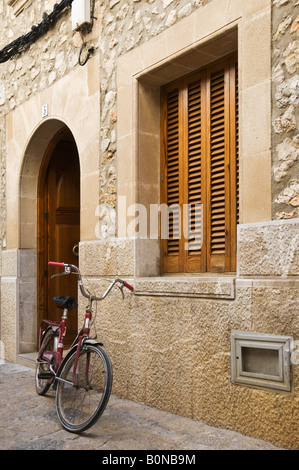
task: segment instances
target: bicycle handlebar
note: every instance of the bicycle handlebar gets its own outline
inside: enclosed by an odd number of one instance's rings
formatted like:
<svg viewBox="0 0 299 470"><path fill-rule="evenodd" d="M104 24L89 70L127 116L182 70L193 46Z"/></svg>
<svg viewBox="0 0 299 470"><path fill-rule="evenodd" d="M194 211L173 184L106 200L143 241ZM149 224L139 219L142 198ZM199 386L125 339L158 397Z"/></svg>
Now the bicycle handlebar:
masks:
<svg viewBox="0 0 299 470"><path fill-rule="evenodd" d="M61 274L70 274L72 269L78 274L79 284L82 295L87 298L91 300L94 300L99 301L104 299L108 294L116 283L120 283L122 285L117 287L121 288L120 289L122 293L123 297L124 297L123 290L122 292L123 287L125 287L132 291L134 290L133 286L121 279L117 278L112 281L110 285L105 292L101 297L99 297L92 295L88 292L86 292L84 288L83 283L80 272L77 266L60 262L48 261L48 265L52 266L63 267L65 271L65 272Z"/></svg>
<svg viewBox="0 0 299 470"><path fill-rule="evenodd" d="M132 291L134 290L133 286L128 283L125 281L123 281L123 285L127 288Z"/></svg>
<svg viewBox="0 0 299 470"><path fill-rule="evenodd" d="M48 265L63 267L66 265L64 263L50 261L49 260Z"/></svg>

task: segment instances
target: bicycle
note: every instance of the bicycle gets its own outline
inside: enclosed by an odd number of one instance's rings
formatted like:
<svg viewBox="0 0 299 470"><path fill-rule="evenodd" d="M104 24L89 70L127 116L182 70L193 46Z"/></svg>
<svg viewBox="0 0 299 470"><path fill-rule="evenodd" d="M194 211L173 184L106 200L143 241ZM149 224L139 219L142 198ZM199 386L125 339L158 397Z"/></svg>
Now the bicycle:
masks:
<svg viewBox="0 0 299 470"><path fill-rule="evenodd" d="M78 277L78 281L81 293L84 297L88 299L83 326L77 335L65 357L63 357L64 345L64 339L67 327L67 319L69 311L79 306L72 296L57 296L52 299L57 306L63 310L60 322L44 320L40 324L38 351L36 362L35 386L38 395L45 395L52 385L56 393L56 409L59 420L64 429L70 432L77 433L83 432L95 424L104 411L110 396L113 378L111 361L101 342L89 337L92 318L92 302L103 300L111 291L116 284L119 288L124 299L124 286L133 292L133 287L125 281L118 278L114 279L101 297L93 295L84 287L82 278L79 269L75 265L49 261L49 266L64 267L64 272L55 274L50 278L75 273Z"/></svg>

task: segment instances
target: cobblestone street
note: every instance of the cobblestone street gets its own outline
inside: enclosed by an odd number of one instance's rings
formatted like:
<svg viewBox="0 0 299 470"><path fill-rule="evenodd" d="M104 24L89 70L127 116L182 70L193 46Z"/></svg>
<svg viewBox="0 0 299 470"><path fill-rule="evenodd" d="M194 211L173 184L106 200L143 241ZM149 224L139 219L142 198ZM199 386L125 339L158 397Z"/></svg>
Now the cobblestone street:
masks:
<svg viewBox="0 0 299 470"><path fill-rule="evenodd" d="M104 413L98 422L87 432L80 435L72 434L62 429L56 415L54 392L50 390L47 396L43 397L36 394L34 386L34 373L33 369L10 363L0 364L0 392L1 396L0 411L0 450L100 450L105 451L128 450L157 450L190 451L190 457L193 451L200 450L273 450L278 448L266 442L241 435L233 431L218 429L193 420L177 416L150 408L144 405L121 399L112 396Z"/></svg>

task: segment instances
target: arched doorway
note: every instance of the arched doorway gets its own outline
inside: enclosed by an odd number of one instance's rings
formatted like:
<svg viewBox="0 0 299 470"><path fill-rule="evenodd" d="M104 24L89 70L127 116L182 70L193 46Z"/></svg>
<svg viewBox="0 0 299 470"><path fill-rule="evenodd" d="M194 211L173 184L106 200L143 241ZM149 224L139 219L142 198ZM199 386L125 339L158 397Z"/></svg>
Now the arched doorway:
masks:
<svg viewBox="0 0 299 470"><path fill-rule="evenodd" d="M37 276L38 280L38 317L37 322L39 326L42 319L59 320L62 312L55 305L51 299L56 295L72 295L77 301L77 276L66 276L51 278L52 274L62 272L54 268L48 269L48 261L58 261L78 265L78 246L80 238L80 167L77 147L73 136L68 127L64 126L52 139L44 156L39 173L38 186L37 256L38 264ZM66 344L71 344L77 332L77 313L74 309L69 316Z"/></svg>

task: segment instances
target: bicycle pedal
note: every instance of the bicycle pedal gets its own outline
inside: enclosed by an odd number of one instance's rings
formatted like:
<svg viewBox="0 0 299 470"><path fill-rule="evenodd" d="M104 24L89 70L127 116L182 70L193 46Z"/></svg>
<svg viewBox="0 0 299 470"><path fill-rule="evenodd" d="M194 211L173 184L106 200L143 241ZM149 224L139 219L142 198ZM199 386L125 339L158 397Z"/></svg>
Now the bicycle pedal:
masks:
<svg viewBox="0 0 299 470"><path fill-rule="evenodd" d="M38 374L38 379L43 380L48 380L55 376L54 375L51 371L43 371Z"/></svg>

